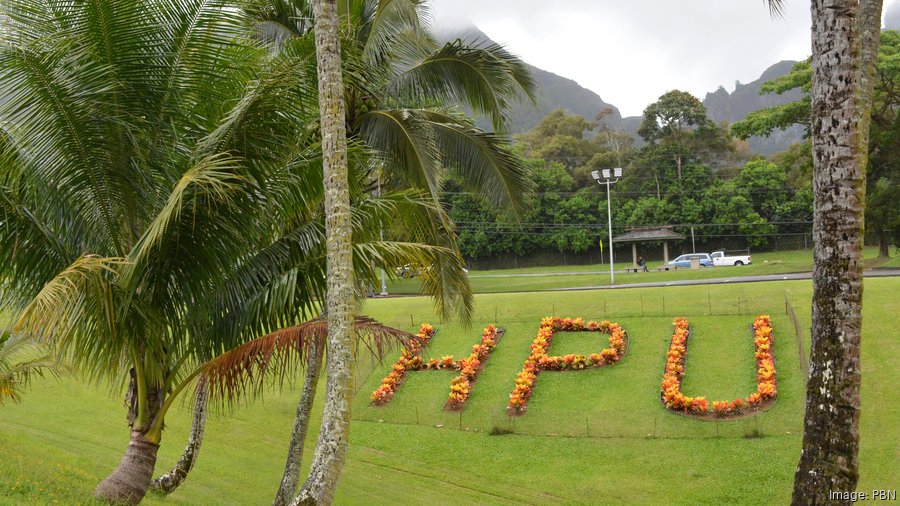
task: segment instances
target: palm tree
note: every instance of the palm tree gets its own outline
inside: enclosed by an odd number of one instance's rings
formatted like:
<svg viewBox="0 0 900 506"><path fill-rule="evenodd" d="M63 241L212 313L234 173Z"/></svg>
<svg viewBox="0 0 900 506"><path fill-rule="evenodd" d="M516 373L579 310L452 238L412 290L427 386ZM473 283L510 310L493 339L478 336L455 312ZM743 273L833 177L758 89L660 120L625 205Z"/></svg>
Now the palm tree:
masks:
<svg viewBox="0 0 900 506"><path fill-rule="evenodd" d="M14 311L14 332L46 341L89 377L126 384L131 441L119 467L96 489L96 495L112 502L137 503L149 487L167 412L200 374L202 363L246 341L318 314L326 290L322 160L318 136L307 127L316 119L314 48L300 40L287 42L277 54L246 34L247 19L224 1L188 0L182 2L125 0L117 2L65 0L49 4L36 0L3 0L0 7L7 24L0 37L0 150L0 282L0 307ZM431 198L412 191L393 191L378 198L365 192L372 164L366 149L350 146L349 190L355 194L351 216L354 277L351 287L357 294L376 279L376 269L414 263L447 265L443 276L423 286L436 296L440 309L472 308L458 250L448 245L447 217ZM407 241L379 241L372 231L381 228Z"/></svg>
<svg viewBox="0 0 900 506"><path fill-rule="evenodd" d="M812 346L807 393L803 448L795 478L793 504L821 504L833 502L830 492L854 492L858 479L860 357L859 352L862 318L862 251L864 231L865 177L875 61L877 57L882 0L812 0L812 118L810 131L813 143L814 177L814 242ZM769 0L769 6L777 12L782 0Z"/></svg>
<svg viewBox="0 0 900 506"><path fill-rule="evenodd" d="M506 108L514 100L532 97L533 84L524 64L498 46L481 47L457 42L440 46L423 29L424 2L405 0L355 0L341 3L273 0L263 0L249 3L246 10L257 19L258 33L277 48L289 41L314 39L319 53L319 76L323 139L348 137L372 150L380 162L373 173L379 187L425 189L437 201L446 169L457 171L466 185L497 205L507 205L515 212L523 208L529 184L522 167L507 148L503 137L477 130L468 118L443 104L465 105L491 117L496 128L504 128ZM307 480L296 501L330 503L344 459L349 428L353 373L349 355L336 356L331 347L344 343L338 350L345 350L348 336L334 336L329 338L328 365L328 399L319 442ZM284 504L293 493L302 447L297 442L297 435L305 434L309 416L303 404L310 403L315 391L301 399L281 486L274 504ZM340 112L332 127L342 126L347 132L326 131L325 111ZM325 62L340 65L342 57L348 71L342 76L339 68L330 68L330 78L323 76ZM342 92L327 97L322 88L342 82ZM445 269L439 266L427 275L443 276ZM326 48L337 53L323 60ZM315 16L315 30L310 22L311 6ZM325 28L331 32L328 40L322 39Z"/></svg>
<svg viewBox="0 0 900 506"><path fill-rule="evenodd" d="M349 444L354 371L351 338L354 317L353 270L351 243L352 233L348 179L347 139L345 121L344 87L341 66L342 62L336 0L316 0L314 4L315 44L317 59L318 91L324 174L328 288L326 293L327 343L327 366L326 401L316 451L305 483L297 499L314 504L331 504Z"/></svg>
<svg viewBox="0 0 900 506"><path fill-rule="evenodd" d="M811 135L813 142L814 178L814 245L812 347L807 393L803 449L795 477L793 504L816 504L829 502L831 491L854 491L858 481L858 464L861 367L859 352L862 318L865 177L868 154L868 136L875 58L880 27L881 0L846 1L837 3L814 0L812 4L813 30L813 70ZM869 47L864 52L862 43L864 36Z"/></svg>

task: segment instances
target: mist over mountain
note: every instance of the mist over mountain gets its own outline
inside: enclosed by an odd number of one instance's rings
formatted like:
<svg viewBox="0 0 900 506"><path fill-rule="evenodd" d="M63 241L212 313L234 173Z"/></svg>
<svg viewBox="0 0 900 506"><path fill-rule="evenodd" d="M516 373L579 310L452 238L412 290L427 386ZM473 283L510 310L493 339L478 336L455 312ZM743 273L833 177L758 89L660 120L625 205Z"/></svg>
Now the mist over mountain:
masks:
<svg viewBox="0 0 900 506"><path fill-rule="evenodd" d="M622 118L618 109L605 101L596 93L581 86L575 81L544 70L529 64L528 67L535 79L537 85L536 96L536 104L521 104L514 107L509 116L509 132L514 133L526 132L537 125L544 116L557 109L562 109L590 120L594 119L598 113L606 109L611 109L612 113L607 117L608 124L617 129ZM442 41L452 41L458 38L466 42L481 45L497 44L475 26L449 32L439 32L435 35ZM490 122L481 118L477 124L483 128L490 128Z"/></svg>
<svg viewBox="0 0 900 506"><path fill-rule="evenodd" d="M606 102L596 93L581 86L575 81L533 66L528 65L537 83L537 105L522 104L514 107L510 115L509 128L510 133L526 132L537 125L544 116L558 108L591 120L601 111L611 108L612 112L606 119L608 127L623 130L635 136L642 120L641 116L622 117L617 107ZM734 91L730 93L721 85L716 91L708 93L703 102L712 121L733 123L742 119L751 112L761 109L794 101L800 99L800 92L796 90L780 95L774 94L760 95L759 90L764 82L787 74L796 62L792 61L781 61L766 69L758 79L746 84L737 82ZM803 128L798 125L784 131L776 131L770 136L765 138L755 137L748 139L749 147L756 153L767 155L783 150L792 144L802 140ZM447 32L437 32L438 40L451 41L459 38L466 42L484 45L495 44L485 33L474 26ZM481 118L478 123L482 128L490 128L490 122Z"/></svg>

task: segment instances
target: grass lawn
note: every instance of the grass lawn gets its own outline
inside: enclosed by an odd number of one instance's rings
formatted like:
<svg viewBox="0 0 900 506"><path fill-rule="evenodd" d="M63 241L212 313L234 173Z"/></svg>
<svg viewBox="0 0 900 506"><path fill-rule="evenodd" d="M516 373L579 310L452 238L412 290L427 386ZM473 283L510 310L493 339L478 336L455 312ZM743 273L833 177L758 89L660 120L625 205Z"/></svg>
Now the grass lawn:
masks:
<svg viewBox="0 0 900 506"><path fill-rule="evenodd" d="M397 356L391 351L382 364L361 360L349 461L337 493L337 504L731 504L788 503L801 442L804 388L794 329L785 314L785 297L797 311L808 347L810 281L789 282L576 292L478 295L473 328L435 320L430 301L419 297L369 300L363 311L389 324L410 330L427 320L439 330L424 355L467 355L486 323L495 322L508 330L490 358L462 415L442 412L453 372L413 372L391 403L381 409L369 405L368 397ZM105 388L68 379L39 381L27 392L24 403L0 407L0 504L85 504L95 484L117 465L128 438L122 399ZM278 486L298 393L294 388L210 418L198 466L182 488L165 500L150 498L148 504L268 504ZM900 372L896 366L900 278L866 279L859 490L896 487L900 431L900 412L895 401ZM758 313L770 313L774 324L779 397L773 408L757 417L719 423L689 419L666 412L658 402L658 389L675 314L688 317L696 331L689 346L684 388L688 395L705 395L711 400L747 396L754 387L753 347L747 327ZM525 415L514 420L504 415L508 396L542 316L553 315L616 320L630 333L629 354L616 366L575 372L543 372ZM183 407L168 419L158 469L171 465L182 449L189 424L189 411ZM551 354L595 352L605 346L605 333L562 333L553 342ZM508 435L489 435L495 427L515 431ZM758 427L765 437L747 438Z"/></svg>
<svg viewBox="0 0 900 506"><path fill-rule="evenodd" d="M470 282L475 293L496 293L580 287L595 287L609 284L609 264L592 264L525 268L520 269L472 270L469 274ZM808 272L812 270L812 250L798 250L792 251L754 253L752 266L704 268L699 270L681 269L677 271L652 271L663 262L651 262L648 266L650 272L630 273L616 272L616 284L650 282L665 282L692 279L702 279L790 273L795 272ZM889 259L878 258L878 247L867 247L865 251L866 267L900 267L900 255L895 254ZM420 294L419 281L398 279L388 282L388 292L392 294ZM618 256L617 270L632 266L630 253L625 256ZM527 277L511 277L515 275L527 274Z"/></svg>

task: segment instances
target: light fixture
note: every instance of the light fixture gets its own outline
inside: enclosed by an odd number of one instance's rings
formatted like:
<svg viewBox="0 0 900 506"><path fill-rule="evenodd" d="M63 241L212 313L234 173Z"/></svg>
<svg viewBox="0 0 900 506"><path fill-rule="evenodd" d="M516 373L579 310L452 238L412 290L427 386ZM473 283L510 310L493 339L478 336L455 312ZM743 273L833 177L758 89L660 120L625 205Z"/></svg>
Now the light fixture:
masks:
<svg viewBox="0 0 900 506"><path fill-rule="evenodd" d="M616 178L620 178L622 177L623 169L621 168L614 168L613 171L614 171L614 175Z"/></svg>
<svg viewBox="0 0 900 506"><path fill-rule="evenodd" d="M598 180L598 182L600 178L600 174L598 170L595 170L591 172L591 175L594 180Z"/></svg>
<svg viewBox="0 0 900 506"><path fill-rule="evenodd" d="M604 169L602 170L603 178L608 179L612 178L611 177L611 171L608 169Z"/></svg>

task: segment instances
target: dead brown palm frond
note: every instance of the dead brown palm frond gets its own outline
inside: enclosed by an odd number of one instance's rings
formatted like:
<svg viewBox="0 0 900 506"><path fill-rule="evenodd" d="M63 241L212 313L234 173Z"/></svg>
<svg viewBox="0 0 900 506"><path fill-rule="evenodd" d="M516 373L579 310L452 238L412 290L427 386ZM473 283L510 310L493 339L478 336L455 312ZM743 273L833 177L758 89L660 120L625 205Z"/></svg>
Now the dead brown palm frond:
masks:
<svg viewBox="0 0 900 506"><path fill-rule="evenodd" d="M240 400L260 395L267 384L266 378L270 378L273 385L281 386L286 382L292 382L296 375L297 368L305 365L305 357L312 345L324 346L327 335L327 321L321 317L302 324L282 329L248 342L205 363L200 368L199 373L208 383L210 403L231 407ZM383 325L371 318L359 315L354 322L357 351L362 344L380 361L386 348L397 343L405 347L419 340L415 335Z"/></svg>

